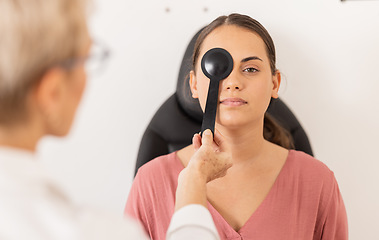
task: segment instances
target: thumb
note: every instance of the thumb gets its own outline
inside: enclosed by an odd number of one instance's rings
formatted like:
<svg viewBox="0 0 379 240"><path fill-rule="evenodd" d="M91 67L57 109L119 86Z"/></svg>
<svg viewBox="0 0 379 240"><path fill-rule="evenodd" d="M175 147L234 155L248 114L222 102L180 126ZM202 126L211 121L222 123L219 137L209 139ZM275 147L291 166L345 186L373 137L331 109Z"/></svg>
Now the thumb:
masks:
<svg viewBox="0 0 379 240"><path fill-rule="evenodd" d="M202 145L206 145L211 146L213 142L213 135L210 129L206 129L203 133L202 138Z"/></svg>

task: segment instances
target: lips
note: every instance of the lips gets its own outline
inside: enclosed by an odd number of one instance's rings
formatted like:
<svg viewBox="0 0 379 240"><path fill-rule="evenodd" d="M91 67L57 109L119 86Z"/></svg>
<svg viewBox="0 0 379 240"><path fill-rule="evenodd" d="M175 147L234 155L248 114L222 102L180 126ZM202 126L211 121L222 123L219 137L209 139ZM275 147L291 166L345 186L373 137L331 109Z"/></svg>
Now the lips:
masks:
<svg viewBox="0 0 379 240"><path fill-rule="evenodd" d="M230 106L241 106L247 104L247 101L244 100L240 98L226 98L222 100L221 99L220 104Z"/></svg>

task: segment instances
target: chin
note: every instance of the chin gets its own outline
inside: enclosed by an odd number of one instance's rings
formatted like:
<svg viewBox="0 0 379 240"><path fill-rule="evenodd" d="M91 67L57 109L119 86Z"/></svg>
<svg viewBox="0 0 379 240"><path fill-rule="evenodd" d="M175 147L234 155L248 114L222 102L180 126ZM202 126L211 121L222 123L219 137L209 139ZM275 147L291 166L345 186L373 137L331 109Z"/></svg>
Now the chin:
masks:
<svg viewBox="0 0 379 240"><path fill-rule="evenodd" d="M237 119L233 118L235 119L221 119L217 121L217 124L225 128L227 128L234 129L239 128L247 124L248 122L244 119Z"/></svg>
<svg viewBox="0 0 379 240"><path fill-rule="evenodd" d="M68 135L70 131L71 128L70 125L66 126L63 126L63 124L59 125L57 125L49 128L49 132L48 130L47 135L51 135L57 137L64 137Z"/></svg>
<svg viewBox="0 0 379 240"><path fill-rule="evenodd" d="M47 135L50 135L56 137L64 137L68 135L69 131L65 131L59 130L61 131L52 131Z"/></svg>
<svg viewBox="0 0 379 240"><path fill-rule="evenodd" d="M251 127L253 123L259 124L263 118L254 118L247 116L243 113L238 113L236 112L232 114L225 114L217 117L216 121L218 125L219 125L225 128L232 129L238 129L238 128L250 126Z"/></svg>

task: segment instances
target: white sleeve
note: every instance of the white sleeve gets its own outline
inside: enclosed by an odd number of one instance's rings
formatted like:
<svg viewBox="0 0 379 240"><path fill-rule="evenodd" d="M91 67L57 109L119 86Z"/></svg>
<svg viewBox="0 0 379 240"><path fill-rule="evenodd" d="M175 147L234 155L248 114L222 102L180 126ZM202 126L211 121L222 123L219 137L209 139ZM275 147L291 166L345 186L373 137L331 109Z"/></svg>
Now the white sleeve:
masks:
<svg viewBox="0 0 379 240"><path fill-rule="evenodd" d="M209 211L204 206L197 204L192 204L184 207L175 212L173 216L166 236L166 240L175 240L179 239L184 240L188 239L207 240L218 240L220 239L216 228L211 215Z"/></svg>
<svg viewBox="0 0 379 240"><path fill-rule="evenodd" d="M141 225L134 220L127 217L123 218L109 213L91 209L93 211L82 211L80 215L80 228L82 235L80 239L91 240L103 240L107 239L118 240L130 240L128 239L148 240L148 237L144 231Z"/></svg>

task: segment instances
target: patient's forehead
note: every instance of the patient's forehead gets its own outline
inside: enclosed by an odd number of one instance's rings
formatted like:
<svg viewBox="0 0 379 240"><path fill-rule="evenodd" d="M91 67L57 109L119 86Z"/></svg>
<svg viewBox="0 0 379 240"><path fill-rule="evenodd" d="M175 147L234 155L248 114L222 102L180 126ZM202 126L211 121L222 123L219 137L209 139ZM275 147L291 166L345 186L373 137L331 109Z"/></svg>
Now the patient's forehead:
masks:
<svg viewBox="0 0 379 240"><path fill-rule="evenodd" d="M204 40L200 52L200 59L209 49L213 48L218 47L226 49L232 56L235 61L239 61L244 58L248 56L257 56L266 62L268 62L268 58L266 49L265 44L261 37L256 33L252 31L245 28L234 25L224 25L214 29Z"/></svg>

